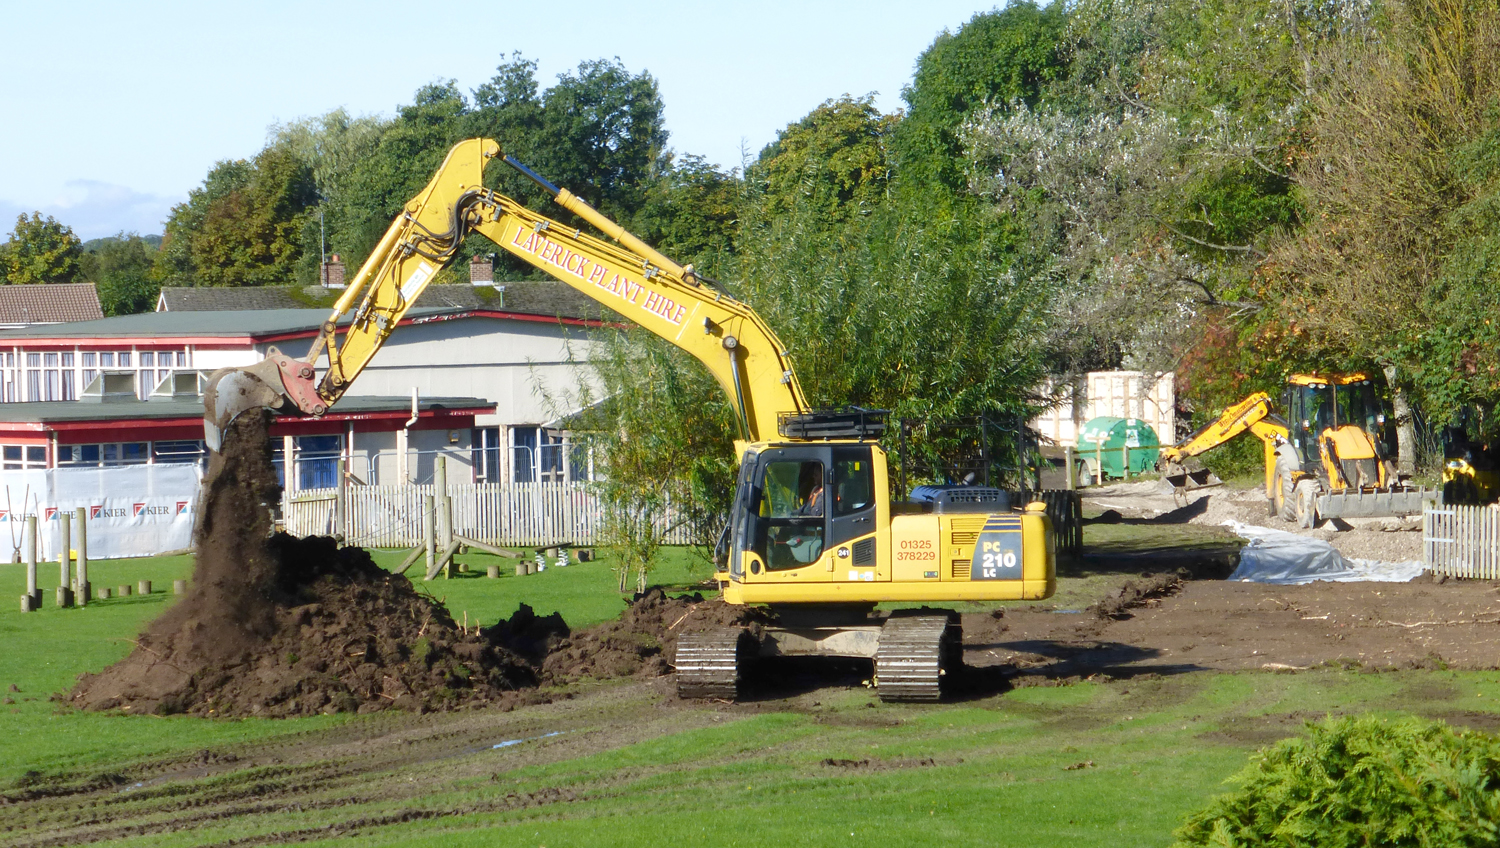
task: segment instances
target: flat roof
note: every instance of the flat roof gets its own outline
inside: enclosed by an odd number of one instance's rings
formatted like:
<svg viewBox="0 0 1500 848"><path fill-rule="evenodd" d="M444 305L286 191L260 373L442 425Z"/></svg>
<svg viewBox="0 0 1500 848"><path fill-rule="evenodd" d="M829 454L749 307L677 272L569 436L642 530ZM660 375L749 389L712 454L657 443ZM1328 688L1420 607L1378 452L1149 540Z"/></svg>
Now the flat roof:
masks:
<svg viewBox="0 0 1500 848"><path fill-rule="evenodd" d="M237 338L317 331L329 314L325 309L274 309L188 312L151 312L98 319L0 331L0 339L62 338L178 337L183 336ZM414 317L454 312L447 308L410 309L407 316ZM346 316L339 323L346 326L350 319Z"/></svg>
<svg viewBox="0 0 1500 848"><path fill-rule="evenodd" d="M311 336L320 329L329 312L323 309L267 309L259 310L153 312L84 321L0 330L0 346L7 342L34 342L41 340L129 338L162 343L185 340L275 340L289 336ZM414 307L405 314L401 324L468 318L510 319L537 322L560 322L570 324L599 325L599 321L592 319L562 318L507 312L502 309L477 309L446 306L442 307ZM352 319L349 312L339 320L339 326L347 327Z"/></svg>
<svg viewBox="0 0 1500 848"><path fill-rule="evenodd" d="M0 403L0 424L19 424L118 421L143 421L165 419L203 418L204 406L201 398L175 400L167 399L108 402L72 401ZM337 421L380 413L410 413L412 398L396 396L361 396L350 395L342 398L322 419ZM494 403L476 397L418 397L419 413L455 412L465 414L486 413L496 408Z"/></svg>

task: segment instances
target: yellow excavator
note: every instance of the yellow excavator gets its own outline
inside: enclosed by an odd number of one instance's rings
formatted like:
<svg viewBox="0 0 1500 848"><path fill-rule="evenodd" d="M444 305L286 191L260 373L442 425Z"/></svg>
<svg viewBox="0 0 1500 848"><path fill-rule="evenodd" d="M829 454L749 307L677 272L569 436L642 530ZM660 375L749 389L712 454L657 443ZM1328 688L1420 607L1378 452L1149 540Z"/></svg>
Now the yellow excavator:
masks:
<svg viewBox="0 0 1500 848"><path fill-rule="evenodd" d="M961 634L955 613L926 609L873 616L878 602L947 603L1048 598L1055 590L1055 548L1049 520L1040 503L1013 511L1001 489L940 486L926 504L892 504L886 454L877 443L885 428L885 413L854 408L815 411L804 399L787 349L753 310L707 279L663 256L571 193L537 175L486 138L457 143L424 190L406 205L340 298L305 357L296 360L273 349L258 366L216 371L205 394L205 436L210 450L220 450L224 428L243 412L264 407L284 415L321 415L338 402L437 272L453 261L466 234L476 233L686 351L708 368L731 401L740 429L735 444L741 462L719 580L727 603L769 605L777 612L777 625L761 629L729 628L679 638L676 660L680 695L734 699L746 664L758 656L856 657L873 659L877 691L884 701L937 701L945 679L961 660ZM497 158L518 170L609 241L538 214L483 185L484 167Z"/></svg>
<svg viewBox="0 0 1500 848"><path fill-rule="evenodd" d="M1434 492L1408 486L1397 474L1384 449L1386 417L1372 381L1363 373L1334 375L1294 374L1288 378L1284 398L1287 419L1273 413L1270 396L1260 391L1227 408L1222 415L1177 444L1162 449L1159 459L1166 477L1179 491L1202 479L1189 461L1248 430L1264 443L1265 485L1269 514L1309 528L1328 518L1388 516L1421 513L1423 500L1436 496Z"/></svg>

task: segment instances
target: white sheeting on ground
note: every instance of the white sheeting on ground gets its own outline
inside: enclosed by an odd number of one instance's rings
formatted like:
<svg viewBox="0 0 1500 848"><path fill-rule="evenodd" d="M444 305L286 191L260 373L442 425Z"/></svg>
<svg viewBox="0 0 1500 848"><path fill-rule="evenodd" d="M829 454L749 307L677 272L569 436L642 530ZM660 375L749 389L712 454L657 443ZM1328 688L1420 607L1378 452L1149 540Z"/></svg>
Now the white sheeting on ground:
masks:
<svg viewBox="0 0 1500 848"><path fill-rule="evenodd" d="M1226 520L1223 525L1249 542L1241 551L1240 564L1229 580L1288 585L1319 581L1342 582L1408 582L1421 574L1425 568L1420 561L1392 562L1346 558L1328 542L1288 532Z"/></svg>

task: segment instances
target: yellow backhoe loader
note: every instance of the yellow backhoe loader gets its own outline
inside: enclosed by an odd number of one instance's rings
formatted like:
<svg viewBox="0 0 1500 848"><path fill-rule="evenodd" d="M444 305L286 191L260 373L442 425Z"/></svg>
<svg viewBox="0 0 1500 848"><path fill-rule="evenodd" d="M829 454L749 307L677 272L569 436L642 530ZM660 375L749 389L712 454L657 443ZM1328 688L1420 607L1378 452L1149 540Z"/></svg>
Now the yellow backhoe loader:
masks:
<svg viewBox="0 0 1500 848"><path fill-rule="evenodd" d="M680 638L676 657L679 692L686 697L735 698L744 663L756 656L827 656L871 658L878 692L884 700L937 700L945 677L962 656L957 616L941 609L872 616L878 602L947 603L1047 598L1055 591L1055 549L1049 521L1040 503L1012 511L1002 490L976 487L945 487L930 504L891 504L886 454L876 442L885 430L885 414L857 409L822 411L808 408L786 348L755 312L711 281L661 255L565 189L556 187L509 156L493 140L473 139L455 145L424 191L407 204L340 298L307 355L297 360L273 350L259 366L216 372L205 395L205 433L210 449L219 450L223 430L238 414L263 407L288 415L320 415L339 401L432 278L455 257L466 234L476 233L681 348L708 368L730 399L738 421L740 468L719 582L728 603L771 605L780 623L754 635L740 627ZM548 191L557 203L608 237L608 241L529 210L483 185L484 168L492 160L505 161Z"/></svg>
<svg viewBox="0 0 1500 848"><path fill-rule="evenodd" d="M1270 515L1308 527L1330 518L1388 516L1420 513L1424 499L1436 497L1435 492L1414 488L1401 481L1387 455L1386 416L1372 381L1362 373L1338 375L1291 375L1284 394L1285 418L1273 413L1269 395L1260 391L1229 407L1221 416L1174 446L1162 448L1160 461L1167 479L1180 490L1195 478L1196 471L1188 461L1248 430L1264 444L1265 487Z"/></svg>

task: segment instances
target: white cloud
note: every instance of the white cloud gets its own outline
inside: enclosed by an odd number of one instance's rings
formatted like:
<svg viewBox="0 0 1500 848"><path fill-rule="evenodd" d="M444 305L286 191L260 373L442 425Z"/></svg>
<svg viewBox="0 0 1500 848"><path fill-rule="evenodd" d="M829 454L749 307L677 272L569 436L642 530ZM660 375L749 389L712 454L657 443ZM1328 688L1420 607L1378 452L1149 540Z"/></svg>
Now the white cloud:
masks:
<svg viewBox="0 0 1500 848"><path fill-rule="evenodd" d="M12 230L17 216L38 210L69 227L83 240L124 233L162 234L164 222L172 206L183 199L143 193L127 187L97 180L74 180L66 183L62 192L49 202L27 205L0 198L0 238Z"/></svg>

